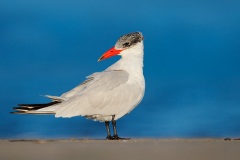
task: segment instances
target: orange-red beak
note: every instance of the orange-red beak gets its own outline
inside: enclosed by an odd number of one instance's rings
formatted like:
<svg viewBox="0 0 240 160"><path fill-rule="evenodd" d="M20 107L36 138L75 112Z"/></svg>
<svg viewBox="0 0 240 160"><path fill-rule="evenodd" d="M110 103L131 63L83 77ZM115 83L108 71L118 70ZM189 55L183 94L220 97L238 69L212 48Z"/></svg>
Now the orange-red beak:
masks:
<svg viewBox="0 0 240 160"><path fill-rule="evenodd" d="M123 50L116 50L115 47L114 47L110 49L101 56L98 60L98 62L105 59L109 58L118 54Z"/></svg>

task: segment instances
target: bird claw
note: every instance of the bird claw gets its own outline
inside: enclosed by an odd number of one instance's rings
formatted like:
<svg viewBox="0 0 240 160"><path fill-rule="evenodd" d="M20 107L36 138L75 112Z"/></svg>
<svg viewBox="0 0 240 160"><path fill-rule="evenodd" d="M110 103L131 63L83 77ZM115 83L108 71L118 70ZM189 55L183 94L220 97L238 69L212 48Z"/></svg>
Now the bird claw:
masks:
<svg viewBox="0 0 240 160"><path fill-rule="evenodd" d="M122 138L117 135L113 135L115 136L107 136L106 139L109 140L129 140L131 138Z"/></svg>

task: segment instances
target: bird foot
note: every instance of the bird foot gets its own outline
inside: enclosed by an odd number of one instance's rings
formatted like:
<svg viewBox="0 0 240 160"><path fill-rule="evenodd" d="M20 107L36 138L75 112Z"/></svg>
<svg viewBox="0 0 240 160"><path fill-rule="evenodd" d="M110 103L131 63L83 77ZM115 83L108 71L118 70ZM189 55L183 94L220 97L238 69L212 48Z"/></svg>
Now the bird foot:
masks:
<svg viewBox="0 0 240 160"><path fill-rule="evenodd" d="M109 140L129 140L131 138L122 138L117 135L113 135L115 136L107 136L106 139Z"/></svg>

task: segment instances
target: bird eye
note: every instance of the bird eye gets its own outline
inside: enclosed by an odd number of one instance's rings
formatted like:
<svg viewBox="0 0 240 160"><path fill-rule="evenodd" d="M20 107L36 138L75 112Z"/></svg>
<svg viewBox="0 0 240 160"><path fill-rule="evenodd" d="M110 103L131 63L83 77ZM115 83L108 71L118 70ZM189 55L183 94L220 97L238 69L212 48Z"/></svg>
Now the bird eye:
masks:
<svg viewBox="0 0 240 160"><path fill-rule="evenodd" d="M122 44L124 45L122 46L126 47L130 46L130 43L128 42L126 42Z"/></svg>

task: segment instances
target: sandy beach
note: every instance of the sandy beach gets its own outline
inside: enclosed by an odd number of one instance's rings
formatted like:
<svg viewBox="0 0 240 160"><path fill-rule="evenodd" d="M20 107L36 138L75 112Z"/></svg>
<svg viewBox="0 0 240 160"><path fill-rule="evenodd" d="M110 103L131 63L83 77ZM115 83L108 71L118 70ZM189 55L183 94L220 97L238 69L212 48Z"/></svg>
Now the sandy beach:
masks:
<svg viewBox="0 0 240 160"><path fill-rule="evenodd" d="M95 140L89 140L85 139L81 140L71 139L69 140L0 140L0 154L1 160L26 160L30 159L39 160L62 160L66 159L73 160L88 160L93 159L104 160L108 159L121 160L125 159L152 160L161 160L159 159L168 160L204 160L208 159L215 160L240 160L240 140L207 139L135 139L119 141Z"/></svg>

